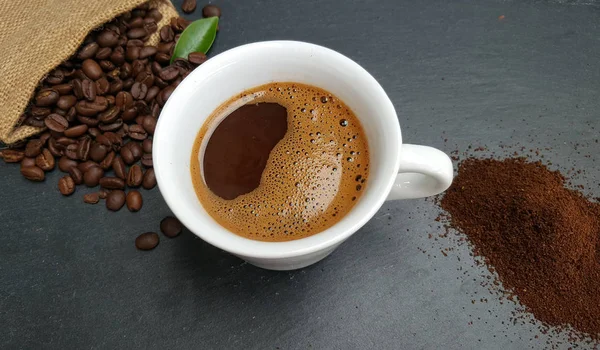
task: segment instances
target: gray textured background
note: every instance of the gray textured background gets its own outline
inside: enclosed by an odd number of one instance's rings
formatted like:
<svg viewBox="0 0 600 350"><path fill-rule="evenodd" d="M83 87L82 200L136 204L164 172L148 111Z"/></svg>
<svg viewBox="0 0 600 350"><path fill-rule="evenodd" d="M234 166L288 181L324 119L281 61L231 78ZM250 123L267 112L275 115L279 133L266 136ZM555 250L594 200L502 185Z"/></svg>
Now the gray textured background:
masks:
<svg viewBox="0 0 600 350"><path fill-rule="evenodd" d="M188 232L173 240L163 237L158 248L150 252L136 251L133 242L138 233L158 229L159 221L170 212L156 190L144 194L145 206L140 213L110 213L102 207L82 204L83 189L66 199L55 188L61 173L53 172L45 183L33 184L21 178L18 166L0 165L1 192L0 211L0 348L113 349L137 348L260 349L399 349L474 348L497 349L544 348L549 340L560 347L561 335L550 337L540 334L538 322L512 322L513 303L502 303L480 283L487 281L485 270L474 266L467 245L457 245L455 240L427 238L443 232L434 220L439 211L430 200L388 202L368 224L327 259L309 268L292 272L272 272L259 269L205 244ZM600 100L600 7L593 1L490 0L472 1L326 0L217 1L224 13L212 55L241 44L268 39L297 39L321 44L339 51L358 61L382 83L399 112L405 142L432 145L447 151L486 144L493 152L502 144L552 148L543 154L563 171L573 166L587 170L577 180L597 195L600 167L597 161ZM456 247L445 256L439 250Z"/></svg>

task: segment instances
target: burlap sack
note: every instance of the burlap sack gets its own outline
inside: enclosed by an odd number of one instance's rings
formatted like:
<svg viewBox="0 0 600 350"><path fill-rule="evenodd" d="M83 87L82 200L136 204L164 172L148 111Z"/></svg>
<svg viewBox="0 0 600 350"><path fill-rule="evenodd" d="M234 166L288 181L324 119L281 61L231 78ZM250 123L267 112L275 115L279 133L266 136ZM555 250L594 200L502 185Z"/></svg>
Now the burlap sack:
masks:
<svg viewBox="0 0 600 350"><path fill-rule="evenodd" d="M147 1L148 0L94 0L90 1L74 0L38 0L28 1L10 0L3 2L0 14L0 141L10 144L40 132L41 129L29 126L16 126L17 121L27 105L35 88L47 73L73 54L86 36L91 30L119 15ZM171 18L177 16L177 12L169 0L150 0L151 6L159 9L163 16L158 28L169 22ZM153 44L158 43L158 32L150 39Z"/></svg>

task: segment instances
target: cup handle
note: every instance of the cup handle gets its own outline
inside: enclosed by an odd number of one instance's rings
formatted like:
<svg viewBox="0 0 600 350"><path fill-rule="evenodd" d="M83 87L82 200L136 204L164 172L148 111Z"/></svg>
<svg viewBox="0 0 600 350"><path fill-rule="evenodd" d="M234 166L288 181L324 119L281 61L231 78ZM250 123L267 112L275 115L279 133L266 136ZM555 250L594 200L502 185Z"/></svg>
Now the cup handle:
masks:
<svg viewBox="0 0 600 350"><path fill-rule="evenodd" d="M435 195L444 191L451 185L453 177L453 167L450 158L440 150L427 146L407 144L403 144L400 154L400 167L397 177L387 200L393 200L419 198Z"/></svg>

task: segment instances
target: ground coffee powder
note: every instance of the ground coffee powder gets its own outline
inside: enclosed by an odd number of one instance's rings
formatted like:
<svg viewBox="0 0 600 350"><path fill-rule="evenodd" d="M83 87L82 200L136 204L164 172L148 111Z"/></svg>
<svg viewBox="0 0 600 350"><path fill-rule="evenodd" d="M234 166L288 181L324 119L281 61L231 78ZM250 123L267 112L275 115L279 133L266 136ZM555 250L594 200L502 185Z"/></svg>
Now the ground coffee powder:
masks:
<svg viewBox="0 0 600 350"><path fill-rule="evenodd" d="M518 297L521 304L539 320L549 325L568 325L596 340L600 339L600 204L589 200L580 193L565 187L565 179L558 171L551 171L540 162L529 162L522 158L501 160L485 159L467 159L460 164L454 183L441 200L441 207L449 213L450 226L465 234L473 245L475 254L483 257L485 261L498 275L505 288Z"/></svg>

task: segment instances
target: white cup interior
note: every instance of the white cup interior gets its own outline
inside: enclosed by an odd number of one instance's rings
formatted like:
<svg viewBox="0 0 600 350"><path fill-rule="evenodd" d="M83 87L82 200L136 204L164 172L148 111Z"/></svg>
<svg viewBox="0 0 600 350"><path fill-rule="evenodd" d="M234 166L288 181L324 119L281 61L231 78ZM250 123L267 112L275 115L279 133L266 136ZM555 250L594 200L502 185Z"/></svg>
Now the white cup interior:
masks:
<svg viewBox="0 0 600 350"><path fill-rule="evenodd" d="M153 157L156 176L160 190L170 208L186 227L204 240L222 249L243 257L284 258L315 252L332 246L344 240L368 221L381 206L392 186L398 170L401 141L400 127L392 104L382 88L370 74L350 59L334 51L312 44L290 41L269 41L240 46L216 56L194 70L175 90L162 110L154 136ZM323 88L344 101L355 113L360 120L368 139L370 155L370 173L363 195L352 210L334 226L313 236L288 242L264 242L246 239L223 228L206 213L194 191L190 170L191 151L198 132L205 121L216 108L233 96L253 87L271 82L298 82Z"/></svg>

